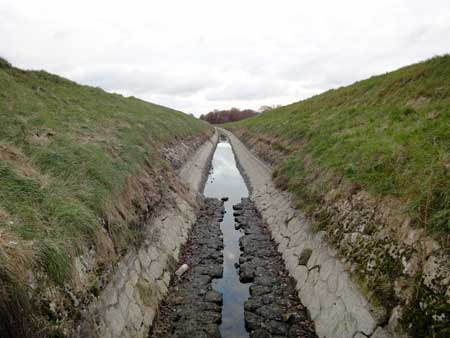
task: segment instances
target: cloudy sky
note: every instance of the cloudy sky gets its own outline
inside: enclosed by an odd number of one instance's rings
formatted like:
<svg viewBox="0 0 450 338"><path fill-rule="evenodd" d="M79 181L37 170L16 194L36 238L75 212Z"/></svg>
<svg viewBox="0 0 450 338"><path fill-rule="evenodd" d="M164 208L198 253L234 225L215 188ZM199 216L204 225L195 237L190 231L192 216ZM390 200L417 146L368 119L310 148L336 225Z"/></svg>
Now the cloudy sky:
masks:
<svg viewBox="0 0 450 338"><path fill-rule="evenodd" d="M235 107L256 109L262 105L287 104L321 92L327 89L347 84L437 55L450 52L450 0L340 0L292 0L239 0L216 1L176 0L78 0L74 1L40 0L0 0L0 54L16 66L29 69L44 69L82 83L137 97L197 115L216 109Z"/></svg>

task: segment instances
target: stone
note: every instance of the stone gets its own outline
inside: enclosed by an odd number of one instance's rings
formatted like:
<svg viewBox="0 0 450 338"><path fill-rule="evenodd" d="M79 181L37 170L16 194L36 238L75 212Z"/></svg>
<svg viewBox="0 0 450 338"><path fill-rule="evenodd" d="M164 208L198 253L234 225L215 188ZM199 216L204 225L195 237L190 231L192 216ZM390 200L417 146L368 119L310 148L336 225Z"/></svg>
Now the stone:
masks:
<svg viewBox="0 0 450 338"><path fill-rule="evenodd" d="M335 271L336 261L334 258L330 257L321 265L320 270L320 279L324 281L327 281L330 276L331 275L335 274Z"/></svg>
<svg viewBox="0 0 450 338"><path fill-rule="evenodd" d="M139 259L143 268L143 269L147 269L149 266L151 262L151 261L150 257L149 257L144 249L140 249L142 250L139 250Z"/></svg>
<svg viewBox="0 0 450 338"><path fill-rule="evenodd" d="M204 297L205 301L214 303L218 304L222 304L223 300L222 298L222 294L216 291L212 290L207 292L206 293Z"/></svg>
<svg viewBox="0 0 450 338"><path fill-rule="evenodd" d="M290 241L288 247L291 248L295 247L301 244L305 239L305 234L301 231L299 231L294 234L290 235Z"/></svg>
<svg viewBox="0 0 450 338"><path fill-rule="evenodd" d="M355 319L357 325L357 330L367 335L371 335L377 324L375 320L367 308L368 304L361 294L355 289L351 287L347 287L343 289L341 297L349 314Z"/></svg>
<svg viewBox="0 0 450 338"><path fill-rule="evenodd" d="M269 328L273 335L275 335L286 336L288 333L289 327L286 323L278 321L272 320L269 323Z"/></svg>
<svg viewBox="0 0 450 338"><path fill-rule="evenodd" d="M432 254L434 252L436 252L441 249L441 247L438 242L430 238L426 238L421 241L422 246L426 256L428 256Z"/></svg>
<svg viewBox="0 0 450 338"><path fill-rule="evenodd" d="M138 330L143 322L143 317L142 312L138 305L135 303L131 303L128 308L127 315L127 321L131 323L135 330Z"/></svg>
<svg viewBox="0 0 450 338"><path fill-rule="evenodd" d="M117 303L118 301L117 290L112 286L110 285L106 288L105 288L101 294L101 298L103 302L105 307L108 307L113 305Z"/></svg>
<svg viewBox="0 0 450 338"><path fill-rule="evenodd" d="M217 324L207 324L206 326L205 324L204 330L208 336L208 338L221 338L219 327Z"/></svg>
<svg viewBox="0 0 450 338"><path fill-rule="evenodd" d="M388 322L387 328L396 338L400 338L406 337L403 333L403 328L401 322L402 314L403 310L401 306L399 305L392 310L391 315Z"/></svg>
<svg viewBox="0 0 450 338"><path fill-rule="evenodd" d="M250 295L254 296L258 296L270 293L271 292L271 288L266 286L262 286L252 285L250 288Z"/></svg>
<svg viewBox="0 0 450 338"><path fill-rule="evenodd" d="M119 308L121 313L126 313L128 308L129 302L130 304L130 300L124 291L119 296L118 308Z"/></svg>
<svg viewBox="0 0 450 338"><path fill-rule="evenodd" d="M304 265L298 265L294 271L293 276L297 283L296 289L299 291L304 285L308 277L308 274L309 272L306 266Z"/></svg>
<svg viewBox="0 0 450 338"><path fill-rule="evenodd" d="M122 312L117 309L118 308L110 307L106 312L104 316L106 324L109 329L111 333L112 337L120 337L121 334L125 326L125 321L122 315Z"/></svg>
<svg viewBox="0 0 450 338"><path fill-rule="evenodd" d="M128 298L129 300L133 299L134 289L135 291L135 286L137 282L138 281L134 282L133 280L129 280L126 284L125 287L124 292Z"/></svg>
<svg viewBox="0 0 450 338"><path fill-rule="evenodd" d="M354 337L355 338L366 338L368 337L360 332L357 332Z"/></svg>
<svg viewBox="0 0 450 338"><path fill-rule="evenodd" d="M392 335L389 333L384 329L380 327L379 326L371 336L371 338L392 338Z"/></svg>
<svg viewBox="0 0 450 338"><path fill-rule="evenodd" d="M249 262L245 262L245 263L240 264L239 274L240 278L240 281L243 283L248 283L253 281L255 274L255 269L253 265Z"/></svg>
<svg viewBox="0 0 450 338"><path fill-rule="evenodd" d="M165 285L168 287L170 283L171 278L171 274L167 271L165 272L164 273L162 279Z"/></svg>
<svg viewBox="0 0 450 338"><path fill-rule="evenodd" d="M156 261L153 261L150 266L150 271L149 271L151 276L154 280L159 279L163 273L163 268L160 262Z"/></svg>
<svg viewBox="0 0 450 338"><path fill-rule="evenodd" d="M279 306L275 304L271 304L267 305L263 305L256 309L256 314L264 318L264 319L277 320L281 321L283 318L283 309Z"/></svg>
<svg viewBox="0 0 450 338"><path fill-rule="evenodd" d="M260 328L260 324L262 321L260 317L253 313L248 311L244 311L245 328L250 332L259 328Z"/></svg>
<svg viewBox="0 0 450 338"><path fill-rule="evenodd" d="M330 274L327 280L327 287L329 292L334 294L337 292L338 284L338 273L335 271L334 273Z"/></svg>
<svg viewBox="0 0 450 338"><path fill-rule="evenodd" d="M338 298L335 303L328 308L323 309L320 314L315 323L316 325L316 331L319 337L337 337L336 332L338 327L345 327L345 313L346 311L344 303Z"/></svg>
<svg viewBox="0 0 450 338"><path fill-rule="evenodd" d="M250 334L250 338L272 338L272 336L270 332L265 329L258 329L256 330L251 332Z"/></svg>
<svg viewBox="0 0 450 338"><path fill-rule="evenodd" d="M300 255L298 259L298 264L301 265L307 265L309 259L310 259L312 252L312 250L310 249L303 249L303 250L300 254Z"/></svg>

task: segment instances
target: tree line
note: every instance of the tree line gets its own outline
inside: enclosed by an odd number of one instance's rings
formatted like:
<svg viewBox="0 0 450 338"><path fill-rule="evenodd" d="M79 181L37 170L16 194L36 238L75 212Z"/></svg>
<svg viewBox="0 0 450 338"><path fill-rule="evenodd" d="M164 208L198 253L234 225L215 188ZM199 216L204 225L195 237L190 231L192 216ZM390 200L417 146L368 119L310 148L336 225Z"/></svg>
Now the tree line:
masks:
<svg viewBox="0 0 450 338"><path fill-rule="evenodd" d="M257 111L250 109L244 109L242 110L237 108L233 108L226 110L218 110L216 109L206 114L201 114L200 119L208 122L212 124L218 124L237 121L245 119L256 115L260 113L266 112L278 107L279 106L263 106Z"/></svg>

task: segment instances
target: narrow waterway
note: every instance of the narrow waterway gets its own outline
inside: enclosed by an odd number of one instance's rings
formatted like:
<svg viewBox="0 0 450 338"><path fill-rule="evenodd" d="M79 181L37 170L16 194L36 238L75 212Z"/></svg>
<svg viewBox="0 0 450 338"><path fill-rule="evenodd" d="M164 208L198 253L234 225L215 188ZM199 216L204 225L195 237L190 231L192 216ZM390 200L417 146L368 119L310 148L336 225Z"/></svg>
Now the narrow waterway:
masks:
<svg viewBox="0 0 450 338"><path fill-rule="evenodd" d="M233 205L240 203L242 198L248 196L248 190L242 176L237 168L232 148L229 142L222 140L218 143L212 162L212 169L205 187L204 194L207 197L214 197L218 198L225 197L229 198L224 205L226 211L221 227L223 233L224 251L223 250L224 263L223 278L214 280L213 285L214 289L223 294L222 322L220 326L220 330L222 338L237 338L250 337L245 328L244 313L244 302L249 298L249 284L244 284L240 282L238 272L234 265L239 261L240 252L239 239L244 235L240 230L236 230L234 226Z"/></svg>

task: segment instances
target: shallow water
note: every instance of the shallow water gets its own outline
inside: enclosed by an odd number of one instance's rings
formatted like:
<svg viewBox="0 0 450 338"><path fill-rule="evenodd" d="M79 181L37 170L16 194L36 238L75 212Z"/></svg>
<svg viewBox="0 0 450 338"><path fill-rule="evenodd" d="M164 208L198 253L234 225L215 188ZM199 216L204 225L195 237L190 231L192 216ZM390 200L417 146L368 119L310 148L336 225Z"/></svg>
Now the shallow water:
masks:
<svg viewBox="0 0 450 338"><path fill-rule="evenodd" d="M243 234L240 230L235 230L233 212L232 206L240 202L242 197L248 197L248 190L242 176L237 168L233 152L230 143L222 141L218 143L212 162L212 170L208 177L204 192L205 197L229 197L229 200L225 202L225 208L226 212L221 227L223 233L224 247L223 255L224 257L224 264L223 279L218 279L213 281L213 288L223 294L222 322L220 326L221 338L237 338L250 337L245 328L244 315L244 302L249 298L249 284L244 284L239 281L239 276L234 264L238 262L240 254L239 239Z"/></svg>

